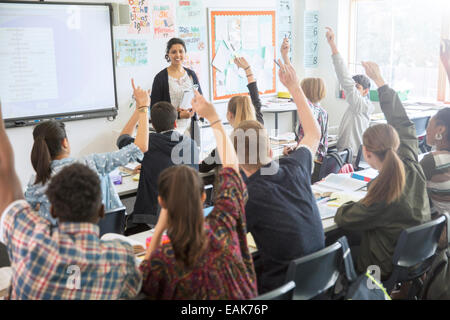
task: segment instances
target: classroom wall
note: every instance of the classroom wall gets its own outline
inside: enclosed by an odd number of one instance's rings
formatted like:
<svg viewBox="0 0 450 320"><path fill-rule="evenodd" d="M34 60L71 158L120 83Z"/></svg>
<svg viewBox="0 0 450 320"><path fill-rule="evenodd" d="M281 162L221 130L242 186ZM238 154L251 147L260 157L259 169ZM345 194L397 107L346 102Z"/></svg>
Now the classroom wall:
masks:
<svg viewBox="0 0 450 320"><path fill-rule="evenodd" d="M325 81L328 93L322 104L329 114L330 133L335 133L347 104L343 100L337 98L337 81L331 59L331 53L325 38L325 26L331 26L337 33L338 47L347 60L348 30L348 10L349 0L293 0L294 21L293 26L293 63L300 77L322 77ZM145 88L151 88L154 75L167 65L164 59L166 40L153 40L150 35L149 66L137 67L116 68L116 79L119 110L118 116L113 122L103 118L70 122L66 123L67 132L71 146L72 157L78 157L96 152L106 152L116 150L115 141L121 129L131 115L133 110L128 107L131 101L131 92L130 78L134 77L136 83ZM319 66L315 69L304 69L303 64L303 20L304 10L320 10L319 59ZM32 127L6 129L12 142L15 154L15 162L19 177L24 187L33 171L30 160L30 156L32 145ZM277 0L231 0L220 2L213 0L204 0L205 12L207 7L238 8L275 8ZM201 86L205 95L209 99L209 70L205 62L200 75ZM279 116L280 132L288 131L292 128L291 113L284 113ZM114 38L143 38L143 35L137 36L127 34L127 26L112 27ZM269 131L273 128L274 120L273 115L265 114L265 124ZM226 103L219 103L215 105L221 117L225 121ZM204 62L208 61L207 50L204 50ZM281 84L277 83L277 89L282 90ZM127 3L121 0L116 2Z"/></svg>
<svg viewBox="0 0 450 320"><path fill-rule="evenodd" d="M166 40L153 40L152 35L148 34L150 40L149 51L149 66L140 67L116 68L116 80L119 109L118 116L114 121L109 121L105 118L67 122L66 126L71 148L71 156L78 157L96 152L105 152L117 150L115 143L120 131L131 115L133 110L128 108L131 101L131 92L130 78L134 76L136 84L146 88L151 88L154 76L162 69L168 65L164 60ZM24 188L34 170L31 165L30 156L32 145L32 127L6 129L12 142L15 156L15 163L19 178ZM230 0L224 1L204 0L205 13L207 7L216 8L275 8L276 0ZM205 96L209 99L209 69L205 62L200 77L201 84ZM113 27L113 38L144 38L145 35L136 36L127 34L127 26ZM222 104L217 105L221 117L225 120L226 105ZM99 2L95 0L70 0L69 2ZM204 62L208 61L207 50L204 50ZM121 1L112 1L126 4L127 0Z"/></svg>

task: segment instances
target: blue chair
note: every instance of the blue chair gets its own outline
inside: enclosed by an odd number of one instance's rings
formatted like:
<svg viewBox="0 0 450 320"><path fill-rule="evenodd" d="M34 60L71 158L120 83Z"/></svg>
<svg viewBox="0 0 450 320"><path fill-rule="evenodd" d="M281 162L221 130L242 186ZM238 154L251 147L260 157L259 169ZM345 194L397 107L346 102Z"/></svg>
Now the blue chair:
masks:
<svg viewBox="0 0 450 320"><path fill-rule="evenodd" d="M100 236L107 233L114 233L123 234L125 230L125 225L126 207L120 207L106 212L104 217L100 220L98 224L100 229Z"/></svg>
<svg viewBox="0 0 450 320"><path fill-rule="evenodd" d="M285 284L278 288L266 293L252 299L253 300L292 300L294 292L295 286L296 286L294 281L289 281L289 282Z"/></svg>
<svg viewBox="0 0 450 320"><path fill-rule="evenodd" d="M294 281L296 285L293 300L308 300L316 297L326 292L329 288L334 287L339 276L343 260L342 245L338 242L335 243L321 250L306 256L291 261L289 265L285 282Z"/></svg>
<svg viewBox="0 0 450 320"><path fill-rule="evenodd" d="M406 229L401 233L396 245L393 257L393 270L388 280L383 283L389 295L398 283L403 283L412 280L413 284L409 291L408 298L413 299L417 297L422 288L423 284L420 277L428 271L431 267L443 228L446 221L445 216L441 216L436 219L420 225Z"/></svg>

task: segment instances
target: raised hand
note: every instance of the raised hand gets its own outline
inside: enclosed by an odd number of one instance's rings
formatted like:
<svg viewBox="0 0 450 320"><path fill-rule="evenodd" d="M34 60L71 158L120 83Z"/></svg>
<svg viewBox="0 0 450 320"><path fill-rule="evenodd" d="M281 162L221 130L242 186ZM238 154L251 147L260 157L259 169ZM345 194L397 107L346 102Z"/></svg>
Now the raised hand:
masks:
<svg viewBox="0 0 450 320"><path fill-rule="evenodd" d="M194 97L191 102L194 111L197 112L200 117L204 117L205 118L210 122L217 121L215 120L219 119L215 109L213 105L209 102L196 90L194 90Z"/></svg>
<svg viewBox="0 0 450 320"><path fill-rule="evenodd" d="M133 90L133 94L136 101L136 108L139 109L143 107L149 107L150 105L150 97L149 92L151 90L144 90L139 87L138 85L137 89L134 83L134 79L132 77L131 82Z"/></svg>
<svg viewBox="0 0 450 320"><path fill-rule="evenodd" d="M180 119L188 119L192 117L193 117L194 113L195 112L191 109L186 109L178 108L177 112L178 110L180 113Z"/></svg>
<svg viewBox="0 0 450 320"><path fill-rule="evenodd" d="M367 76L374 81L377 85L379 87L383 86L385 83L383 78L379 67L375 62L371 62L367 61L368 62L362 62L362 65L364 68Z"/></svg>
<svg viewBox="0 0 450 320"><path fill-rule="evenodd" d="M284 38L280 49L280 52L283 59L286 64L289 63L288 52L289 54L290 44L288 38Z"/></svg>
<svg viewBox="0 0 450 320"><path fill-rule="evenodd" d="M279 78L282 84L290 91L294 88L299 86L299 81L296 74L295 69L290 64L286 64L282 63L281 59L277 59L280 66L279 74Z"/></svg>
<svg viewBox="0 0 450 320"><path fill-rule="evenodd" d="M238 67L239 68L241 68L245 70L249 68L250 66L249 64L244 57L235 57L234 62Z"/></svg>
<svg viewBox="0 0 450 320"><path fill-rule="evenodd" d="M328 42L330 45L335 43L335 36L334 32L330 27L326 27L327 31L326 34L326 38Z"/></svg>

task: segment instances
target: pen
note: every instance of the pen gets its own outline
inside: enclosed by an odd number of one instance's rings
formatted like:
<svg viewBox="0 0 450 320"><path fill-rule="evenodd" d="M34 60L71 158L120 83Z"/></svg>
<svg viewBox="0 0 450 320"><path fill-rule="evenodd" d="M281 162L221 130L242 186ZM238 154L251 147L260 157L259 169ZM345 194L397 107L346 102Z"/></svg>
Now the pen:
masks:
<svg viewBox="0 0 450 320"><path fill-rule="evenodd" d="M339 198L331 198L333 199L329 199L325 202L329 202L337 200Z"/></svg>
<svg viewBox="0 0 450 320"><path fill-rule="evenodd" d="M278 62L274 59L274 63L275 62L277 66L281 68L281 67Z"/></svg>

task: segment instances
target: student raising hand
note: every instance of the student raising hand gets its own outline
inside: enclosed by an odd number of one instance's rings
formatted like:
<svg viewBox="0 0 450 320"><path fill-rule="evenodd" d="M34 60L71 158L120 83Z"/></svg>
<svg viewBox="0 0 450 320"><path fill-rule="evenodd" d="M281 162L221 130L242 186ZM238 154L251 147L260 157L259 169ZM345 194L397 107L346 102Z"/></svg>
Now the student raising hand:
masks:
<svg viewBox="0 0 450 320"><path fill-rule="evenodd" d="M290 59L289 59L288 55L290 48L290 44L288 38L285 37L283 40L280 50L280 52L285 64L290 64Z"/></svg>
<svg viewBox="0 0 450 320"><path fill-rule="evenodd" d="M372 62L362 62L362 65L365 69L365 71L368 77L373 80L378 87L382 87L385 83L385 82L381 74L380 68L379 67L376 63Z"/></svg>
<svg viewBox="0 0 450 320"><path fill-rule="evenodd" d="M132 77L131 82L133 90L133 95L136 101L136 108L139 109L145 107L149 107L150 105L150 98L148 90L144 90L139 86L136 88L134 81Z"/></svg>
<svg viewBox="0 0 450 320"><path fill-rule="evenodd" d="M278 60L279 65L280 63L279 78L280 80L285 87L289 90L293 89L299 86L299 81L296 74L295 70L292 65L288 64L283 64L279 58Z"/></svg>

